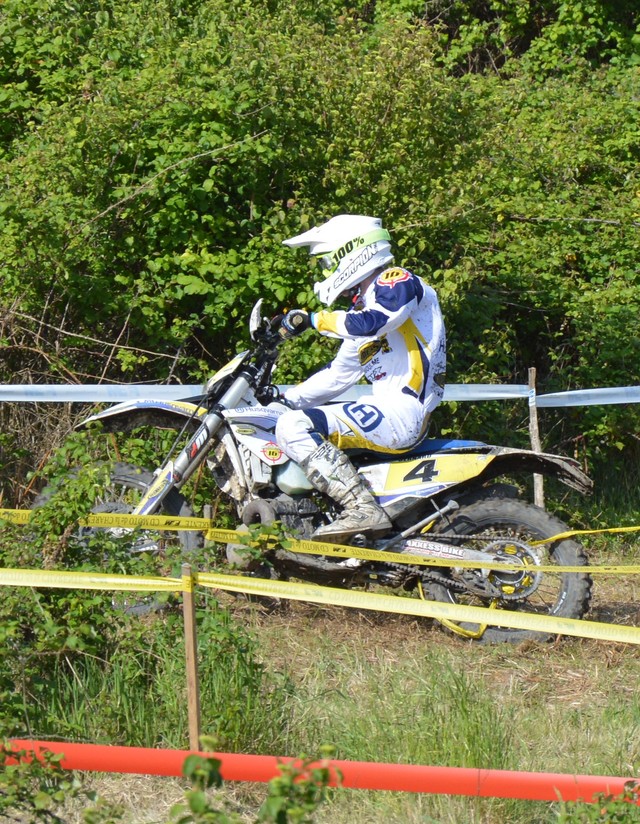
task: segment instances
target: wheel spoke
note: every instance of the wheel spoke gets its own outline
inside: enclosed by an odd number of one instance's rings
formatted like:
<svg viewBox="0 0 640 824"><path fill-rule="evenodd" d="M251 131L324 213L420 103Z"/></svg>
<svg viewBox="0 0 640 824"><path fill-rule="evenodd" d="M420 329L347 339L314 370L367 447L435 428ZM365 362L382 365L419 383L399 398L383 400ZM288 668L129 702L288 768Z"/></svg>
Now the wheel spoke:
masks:
<svg viewBox="0 0 640 824"><path fill-rule="evenodd" d="M548 514L523 503L505 500L478 502L460 510L440 534L449 542L490 553L510 564L522 564L522 572L493 570L488 576L491 584L503 594L495 598L472 592L474 577L466 576L469 589L465 590L465 574L459 575L451 574L450 581L435 581L426 574L423 580L432 597L451 603L485 607L494 606L499 610L527 612L543 615L557 614L567 617L580 617L587 611L590 596L591 580L587 574L542 572L537 571L537 567L558 564L575 566L586 563L586 559L579 545L571 540L561 541L543 549L531 547L540 539L547 538L566 530L563 524ZM521 640L527 637L544 637L543 633L492 626L483 635L484 641ZM464 628L478 628L473 624L460 624Z"/></svg>

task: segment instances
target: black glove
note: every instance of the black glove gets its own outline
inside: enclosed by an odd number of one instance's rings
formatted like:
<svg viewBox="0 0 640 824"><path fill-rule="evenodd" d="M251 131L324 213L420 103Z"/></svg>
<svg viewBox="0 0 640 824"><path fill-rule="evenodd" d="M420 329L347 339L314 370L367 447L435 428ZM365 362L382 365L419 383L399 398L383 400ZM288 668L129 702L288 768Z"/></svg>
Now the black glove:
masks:
<svg viewBox="0 0 640 824"><path fill-rule="evenodd" d="M287 400L276 385L270 384L259 389L256 393L257 399L261 405L266 406L270 403L275 402L280 403L292 409L296 408Z"/></svg>
<svg viewBox="0 0 640 824"><path fill-rule="evenodd" d="M256 393L256 397L261 405L265 406L274 401L281 401L281 394L277 386L270 384L260 388Z"/></svg>
<svg viewBox="0 0 640 824"><path fill-rule="evenodd" d="M299 309L293 309L286 314L283 318L280 325L279 334L282 339L286 340L294 337L311 327L311 320L309 315L306 311Z"/></svg>

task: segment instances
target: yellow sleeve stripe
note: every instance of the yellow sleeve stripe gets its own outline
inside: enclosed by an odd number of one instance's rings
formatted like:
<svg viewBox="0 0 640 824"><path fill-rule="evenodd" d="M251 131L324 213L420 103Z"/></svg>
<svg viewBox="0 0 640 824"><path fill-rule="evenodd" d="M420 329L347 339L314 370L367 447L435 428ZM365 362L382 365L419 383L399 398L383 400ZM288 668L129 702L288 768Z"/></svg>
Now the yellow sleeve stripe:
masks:
<svg viewBox="0 0 640 824"><path fill-rule="evenodd" d="M327 333L340 334L339 329L344 329L344 311L338 311L334 312L322 310L313 314L313 326L321 333Z"/></svg>

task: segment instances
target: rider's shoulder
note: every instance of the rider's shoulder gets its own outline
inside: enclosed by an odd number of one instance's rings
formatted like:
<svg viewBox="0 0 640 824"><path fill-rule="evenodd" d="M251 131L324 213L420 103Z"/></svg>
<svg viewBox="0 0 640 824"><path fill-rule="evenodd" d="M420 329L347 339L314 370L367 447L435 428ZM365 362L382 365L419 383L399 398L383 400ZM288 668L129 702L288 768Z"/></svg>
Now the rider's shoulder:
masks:
<svg viewBox="0 0 640 824"><path fill-rule="evenodd" d="M405 267L391 267L380 273L374 282L373 289L373 299L385 308L395 310L413 300L421 300L424 293L422 281Z"/></svg>
<svg viewBox="0 0 640 824"><path fill-rule="evenodd" d="M408 269L397 266L384 269L378 276L375 281L376 286L393 289L396 285L410 281L415 277Z"/></svg>

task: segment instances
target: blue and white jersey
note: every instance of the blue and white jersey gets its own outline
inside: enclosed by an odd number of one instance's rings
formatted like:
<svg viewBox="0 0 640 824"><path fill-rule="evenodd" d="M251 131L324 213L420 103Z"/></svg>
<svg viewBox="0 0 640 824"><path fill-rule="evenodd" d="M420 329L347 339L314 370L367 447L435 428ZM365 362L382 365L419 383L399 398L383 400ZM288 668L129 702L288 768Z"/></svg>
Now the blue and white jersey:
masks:
<svg viewBox="0 0 640 824"><path fill-rule="evenodd" d="M298 408L307 408L334 399L364 376L371 385L372 395L389 400L401 394L418 400L428 414L442 400L446 365L446 335L440 307L435 291L421 279L404 268L395 267L383 271L358 298L353 307L347 311L324 310L311 315L311 323L321 334L343 339L338 354L328 366L299 385L288 390L285 397Z"/></svg>

